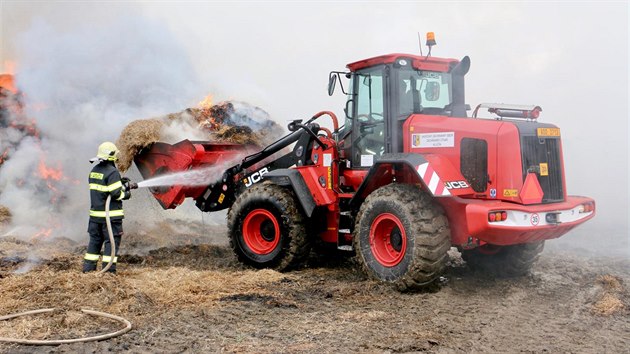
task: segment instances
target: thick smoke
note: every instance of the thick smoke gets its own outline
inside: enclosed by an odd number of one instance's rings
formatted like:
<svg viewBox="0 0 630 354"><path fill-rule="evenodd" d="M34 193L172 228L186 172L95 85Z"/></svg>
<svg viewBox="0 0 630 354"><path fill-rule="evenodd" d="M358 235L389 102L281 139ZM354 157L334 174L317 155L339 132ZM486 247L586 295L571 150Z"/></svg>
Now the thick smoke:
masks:
<svg viewBox="0 0 630 354"><path fill-rule="evenodd" d="M234 111L229 116L230 123L234 125L251 127L254 130L269 129L273 124L270 115L264 110L258 107L239 101L231 101Z"/></svg>
<svg viewBox="0 0 630 354"><path fill-rule="evenodd" d="M184 111L182 119L177 119L169 120L164 117L160 117L165 121L165 125L162 127L162 131L160 135L160 140L167 143L174 144L186 139L197 140L207 140L207 135L203 131L199 129L198 124L194 124L195 120L189 113L185 112Z"/></svg>
<svg viewBox="0 0 630 354"><path fill-rule="evenodd" d="M132 120L154 116L190 105L199 94L198 84L186 54L172 35L158 22L131 15L106 24L75 27L70 31L61 30L42 21L35 21L30 28L15 39L18 66L16 75L18 87L25 93L26 114L35 119L40 132L40 140L33 138L21 139L11 157L0 169L0 203L9 207L13 215L13 231L17 235L30 235L52 227L54 236L84 237L89 205L86 177L91 167L88 160L95 155L97 146L104 141L115 141L123 127ZM41 166L63 171L60 178L42 178Z"/></svg>
<svg viewBox="0 0 630 354"><path fill-rule="evenodd" d="M212 134L223 128L234 127L248 128L252 131L257 133L266 138L260 143L270 143L269 139L274 140L279 137L283 130L266 111L259 107L240 101L226 101L202 108L187 109L178 113L174 113L156 118L164 122L160 136L161 141L174 144L184 139L197 140L215 140L220 141L225 140ZM258 135L252 134L252 140Z"/></svg>

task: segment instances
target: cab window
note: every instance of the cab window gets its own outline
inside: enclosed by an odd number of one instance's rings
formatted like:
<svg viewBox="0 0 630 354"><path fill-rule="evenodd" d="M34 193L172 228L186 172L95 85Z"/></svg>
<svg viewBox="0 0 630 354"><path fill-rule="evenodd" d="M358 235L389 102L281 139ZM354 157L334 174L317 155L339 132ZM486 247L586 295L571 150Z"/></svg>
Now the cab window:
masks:
<svg viewBox="0 0 630 354"><path fill-rule="evenodd" d="M450 105L452 101L452 86L451 75L448 73L414 70L400 70L397 88L398 90L398 116L407 116L414 113L427 113L434 114L450 110Z"/></svg>
<svg viewBox="0 0 630 354"><path fill-rule="evenodd" d="M353 163L354 167L370 167L378 157L384 153L385 142L384 119L384 95L383 71L381 66L360 72L356 77L356 113L353 118L355 119Z"/></svg>

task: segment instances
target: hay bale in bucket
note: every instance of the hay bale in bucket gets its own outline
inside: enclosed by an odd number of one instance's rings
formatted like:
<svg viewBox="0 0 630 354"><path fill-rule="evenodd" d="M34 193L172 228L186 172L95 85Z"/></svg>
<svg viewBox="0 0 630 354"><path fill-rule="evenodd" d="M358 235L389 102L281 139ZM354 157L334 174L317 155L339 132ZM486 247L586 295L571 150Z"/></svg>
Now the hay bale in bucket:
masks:
<svg viewBox="0 0 630 354"><path fill-rule="evenodd" d="M268 114L262 109L240 102L232 102L226 101L215 105L199 108L189 108L179 112L168 114L158 118L137 120L132 122L124 128L116 144L120 150L119 160L117 164L121 172L125 172L130 166L135 156L143 149L158 141L170 140L173 136L181 136L182 127L189 128L196 133L195 141L200 136L209 141L223 143L250 144L263 147L273 142L282 135L283 130L277 123L270 119Z"/></svg>
<svg viewBox="0 0 630 354"><path fill-rule="evenodd" d="M123 130L116 143L117 146L120 150L119 158L117 165L121 172L125 172L130 167L134 157L144 148L156 142L160 141L161 133L164 123L158 119L145 119L134 121L127 125Z"/></svg>

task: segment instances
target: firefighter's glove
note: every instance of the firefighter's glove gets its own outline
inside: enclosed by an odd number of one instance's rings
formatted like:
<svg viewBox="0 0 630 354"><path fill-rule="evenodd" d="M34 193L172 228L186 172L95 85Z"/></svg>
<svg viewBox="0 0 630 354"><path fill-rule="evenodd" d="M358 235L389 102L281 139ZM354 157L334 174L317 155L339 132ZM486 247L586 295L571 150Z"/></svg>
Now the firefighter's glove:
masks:
<svg viewBox="0 0 630 354"><path fill-rule="evenodd" d="M123 191L125 195L124 194L123 200L127 200L131 198L131 190L135 184L131 182L129 178L125 177L123 177L122 176L121 181L123 185ZM136 187L137 189L137 184Z"/></svg>

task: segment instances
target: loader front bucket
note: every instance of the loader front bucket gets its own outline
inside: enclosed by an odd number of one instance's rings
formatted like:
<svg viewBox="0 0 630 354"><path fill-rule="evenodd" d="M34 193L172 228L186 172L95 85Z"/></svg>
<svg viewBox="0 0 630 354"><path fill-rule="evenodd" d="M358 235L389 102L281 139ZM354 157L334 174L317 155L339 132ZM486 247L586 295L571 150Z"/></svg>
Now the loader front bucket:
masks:
<svg viewBox="0 0 630 354"><path fill-rule="evenodd" d="M146 148L133 159L144 180L160 176L179 172L208 167L217 164L233 161L254 151L253 147L246 145L223 143L216 143L184 140L174 145L157 142ZM170 185L151 187L150 191L164 209L172 209L183 203L184 199L188 197L196 199L203 193L207 186Z"/></svg>

